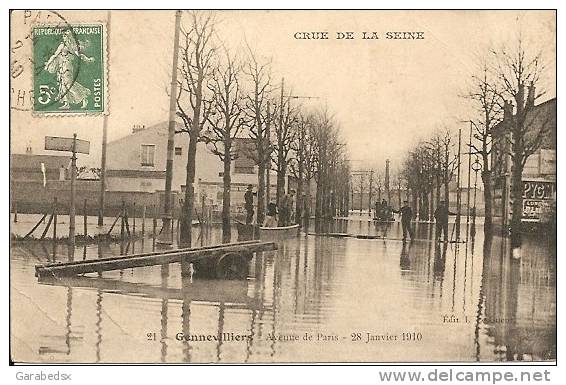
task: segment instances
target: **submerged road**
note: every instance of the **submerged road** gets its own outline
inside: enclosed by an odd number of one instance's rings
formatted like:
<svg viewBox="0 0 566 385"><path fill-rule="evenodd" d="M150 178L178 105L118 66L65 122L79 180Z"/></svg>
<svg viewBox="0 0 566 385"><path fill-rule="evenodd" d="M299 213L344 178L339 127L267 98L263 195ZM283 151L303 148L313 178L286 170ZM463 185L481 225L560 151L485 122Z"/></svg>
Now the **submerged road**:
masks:
<svg viewBox="0 0 566 385"><path fill-rule="evenodd" d="M279 243L278 250L261 253L250 262L249 279L237 281L182 279L179 266L157 266L89 274L81 278L64 278L49 282L38 282L34 275L36 263L68 262L67 246L35 243L13 245L10 256L11 269L12 355L18 360L29 362L386 362L554 360L556 356L556 258L554 246L537 239L525 239L522 261L510 260L505 240L498 237L485 240L479 226L475 238L465 243L438 243L433 241L434 230L430 224L419 224L416 230L417 238L428 241L401 242L399 223L387 225L342 220L309 231L361 234L383 238L372 239L342 238L305 235ZM75 259L153 251L151 239L129 245L103 244L80 247L73 252ZM216 243L219 238L219 229L193 237L204 244ZM468 230L463 225L462 238Z"/></svg>

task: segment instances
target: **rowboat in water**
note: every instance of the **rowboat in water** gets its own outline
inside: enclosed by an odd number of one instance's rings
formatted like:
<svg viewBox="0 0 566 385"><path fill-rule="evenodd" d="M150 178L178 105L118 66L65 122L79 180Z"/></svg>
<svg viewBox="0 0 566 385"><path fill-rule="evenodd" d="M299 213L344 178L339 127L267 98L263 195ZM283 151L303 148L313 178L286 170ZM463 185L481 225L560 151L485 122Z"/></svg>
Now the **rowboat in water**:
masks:
<svg viewBox="0 0 566 385"><path fill-rule="evenodd" d="M281 240L290 238L295 237L299 234L299 227L298 223L293 225L280 227L259 227L259 238L262 240Z"/></svg>
<svg viewBox="0 0 566 385"><path fill-rule="evenodd" d="M237 221L238 236L238 240L242 241L255 239L268 240L282 240L295 237L299 234L299 225L297 224L279 227L266 227L249 224L244 224Z"/></svg>

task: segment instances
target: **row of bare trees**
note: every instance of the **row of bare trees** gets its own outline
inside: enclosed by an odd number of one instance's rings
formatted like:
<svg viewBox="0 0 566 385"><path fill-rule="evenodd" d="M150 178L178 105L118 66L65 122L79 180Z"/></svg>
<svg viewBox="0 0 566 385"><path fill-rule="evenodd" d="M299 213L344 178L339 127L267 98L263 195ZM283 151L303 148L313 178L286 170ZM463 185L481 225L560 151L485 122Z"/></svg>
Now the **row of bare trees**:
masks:
<svg viewBox="0 0 566 385"><path fill-rule="evenodd" d="M274 82L271 70L271 60L258 55L247 45L244 55L234 54L223 44L215 30L217 24L215 12L194 11L184 13L184 22L181 29L180 60L178 71L177 114L183 122L177 133L187 134L189 143L186 171L186 187L181 220L181 242L186 245L191 245L191 225L194 211L196 155L198 142L204 142L211 152L217 155L224 164L223 181L223 202L222 217L224 241L230 241L230 208L231 164L243 150L234 144L238 138L249 137L253 144L245 153L256 162L258 170L257 207L256 217L259 224L263 222L266 206L270 199L269 182L270 170L277 171L276 201L279 206L284 195L287 177L291 174L297 181L296 218L310 217L312 196L311 181L316 184L315 215L321 217L335 214L339 210L347 212L348 201L347 186L348 175L345 148L340 142L339 127L329 111L324 109L307 110L291 103L293 95L283 93L283 85Z"/></svg>
<svg viewBox="0 0 566 385"><path fill-rule="evenodd" d="M432 218L435 209L443 199L448 206L450 201L449 186L454 177L457 166L457 153L455 149L456 139L449 129L445 128L436 130L430 137L417 143L408 153L402 171L402 175L411 197L413 207L417 208L417 212L420 219L425 220Z"/></svg>
<svg viewBox="0 0 566 385"><path fill-rule="evenodd" d="M477 157L482 166L481 173L483 185L485 212L484 230L491 233L493 220L494 180L494 167L501 167L506 164L506 158L510 159L509 168L497 174L510 174L511 223L510 230L515 247L520 245L521 220L523 212L523 191L522 176L527 158L539 150L549 134L551 117L541 115L543 111L535 108L537 101L545 94L541 80L545 74L542 51L528 47L520 36L508 47L489 49L486 55L480 58L477 71L471 76L469 87L464 99L473 107L474 115L470 121L473 133L471 142L464 145L467 153ZM417 144L408 154L404 169L404 174L407 184L413 195L413 206L420 205L419 213L422 218L427 218L427 213L433 212L433 194L437 205L441 195L445 201L449 200L449 184L453 177L458 161L454 148L455 136L450 129L443 129ZM497 159L492 159L492 151L497 151ZM441 194L441 185L445 192Z"/></svg>
<svg viewBox="0 0 566 385"><path fill-rule="evenodd" d="M511 45L490 49L486 55L480 59L478 73L473 75L468 98L472 101L475 108L475 116L472 122L474 129L474 140L470 145L470 151L480 158L482 166L482 181L484 186L485 216L485 230L491 232L493 211L494 168L506 164L506 157L510 160L508 169L497 174L510 173L510 187L511 213L510 230L513 248L521 245L521 221L523 213L523 189L522 176L527 159L539 150L550 133L550 122L553 117L545 115L543 110L534 108L545 92L541 80L547 75L541 47L528 46L520 35ZM492 157L493 150L496 156Z"/></svg>
<svg viewBox="0 0 566 385"><path fill-rule="evenodd" d="M362 171L354 171L351 184L351 196L358 195L360 202L356 209L362 210L367 209L370 214L375 208L375 203L385 200L389 206L398 208L402 206L404 198L407 198L407 184L405 176L405 170L404 166L392 175L391 174L389 182L386 178L387 172L382 172L373 167L368 170Z"/></svg>

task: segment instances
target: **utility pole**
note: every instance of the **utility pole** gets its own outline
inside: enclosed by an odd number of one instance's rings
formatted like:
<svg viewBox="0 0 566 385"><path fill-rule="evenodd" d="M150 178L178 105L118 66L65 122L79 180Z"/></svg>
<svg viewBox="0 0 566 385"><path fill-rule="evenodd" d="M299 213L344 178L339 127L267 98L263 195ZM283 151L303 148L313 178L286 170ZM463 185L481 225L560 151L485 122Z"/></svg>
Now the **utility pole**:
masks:
<svg viewBox="0 0 566 385"><path fill-rule="evenodd" d="M372 204L372 198L373 180L374 170L372 169L370 170L369 187L369 197L368 208L369 208L368 212L368 216L371 216Z"/></svg>
<svg viewBox="0 0 566 385"><path fill-rule="evenodd" d="M279 119L278 128L279 126L278 132L277 130L278 135L278 139L282 132L283 120L284 96L284 78L282 78L281 81L280 104ZM282 182L281 178L279 174L283 171L279 169L279 162L278 160L277 175L277 185L276 196L277 206L281 208L281 202L282 196L285 192L284 190L284 186L280 186L281 182Z"/></svg>
<svg viewBox="0 0 566 385"><path fill-rule="evenodd" d="M175 23L174 40L172 70L170 92L169 119L168 133L167 152L166 175L165 186L164 209L162 220L162 230L158 242L164 244L172 245L172 235L171 224L172 218L171 201L171 197L173 170L174 142L176 109L177 83L178 59L180 22L181 18L181 11L177 10L175 16ZM190 229L191 224L188 224Z"/></svg>
<svg viewBox="0 0 566 385"><path fill-rule="evenodd" d="M467 190L467 215L466 222L467 226L469 224L470 216L470 198L471 176L471 169L472 161L471 163L472 135L472 124L473 124L470 120L469 141L468 163L468 169Z"/></svg>
<svg viewBox="0 0 566 385"><path fill-rule="evenodd" d="M461 209L461 191L460 186L461 164L461 128L459 128L458 141L458 154L457 159L458 157L457 174L457 205L456 228L456 239L458 240L460 236Z"/></svg>
<svg viewBox="0 0 566 385"><path fill-rule="evenodd" d="M271 122L271 118L270 101L267 101L267 117L265 138L267 141L268 148L267 146L267 164L265 168L266 175L265 179L266 183L265 194L265 203L266 207L270 202L270 187L271 181L270 183L271 157L271 138L270 140L271 134L270 135L271 130L270 128Z"/></svg>
<svg viewBox="0 0 566 385"><path fill-rule="evenodd" d="M386 167L385 184L387 199L387 203L390 207L391 205L390 184L390 161L388 158L386 161Z"/></svg>
<svg viewBox="0 0 566 385"><path fill-rule="evenodd" d="M103 115L103 126L102 149L101 163L100 178L100 192L99 201L98 226L103 226L104 222L105 197L106 179L106 162L107 140L108 112ZM111 21L111 12L109 9L107 12L107 28L106 32L107 40L106 44L107 50L109 53L110 45L110 33L109 33Z"/></svg>
<svg viewBox="0 0 566 385"><path fill-rule="evenodd" d="M77 135L75 132L73 135L72 153L71 162L71 171L70 169L71 177L71 194L69 214L69 244L73 249L75 245L75 210L76 188L75 184L76 178L76 143Z"/></svg>
<svg viewBox="0 0 566 385"><path fill-rule="evenodd" d="M362 215L363 203L363 173L361 173L360 176L360 206L359 213L360 211L360 216Z"/></svg>

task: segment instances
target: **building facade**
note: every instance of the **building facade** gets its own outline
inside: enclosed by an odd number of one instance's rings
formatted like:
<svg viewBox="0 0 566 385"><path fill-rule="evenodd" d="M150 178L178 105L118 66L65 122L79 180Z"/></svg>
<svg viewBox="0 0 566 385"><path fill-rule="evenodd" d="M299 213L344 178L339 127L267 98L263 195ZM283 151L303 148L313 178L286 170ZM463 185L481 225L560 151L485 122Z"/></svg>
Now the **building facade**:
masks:
<svg viewBox="0 0 566 385"><path fill-rule="evenodd" d="M168 130L168 122L163 122L150 127L134 126L131 134L107 144L107 162L106 181L107 191L136 192L159 192L165 190L165 182ZM195 174L195 200L200 203L204 200L205 204L211 206L220 206L222 202L223 180L223 164L219 157L211 152L204 143L198 142L197 147ZM243 204L243 194L250 183L257 191L258 175L258 168L248 151L251 147L249 138L237 138L234 143L238 156L231 164L231 182L232 204L238 206ZM186 181L186 172L188 153L188 134L183 133L175 135L172 190L181 194L185 191ZM274 194L275 184L271 190ZM272 182L277 178L271 177Z"/></svg>
<svg viewBox="0 0 566 385"><path fill-rule="evenodd" d="M30 153L24 154L10 154L10 181L44 181L44 176L46 182L51 181L66 180L68 172L68 167L70 163L70 156L64 155L38 155Z"/></svg>
<svg viewBox="0 0 566 385"><path fill-rule="evenodd" d="M523 191L523 222L538 223L550 222L555 214L556 192L556 137L557 133L556 116L556 97L540 104L531 107L526 119L528 127L527 135L534 135L544 128L545 134L540 147L536 152L527 158L522 175ZM511 186L511 130L514 119L511 105L507 104L504 120L493 129L493 143L491 163L493 172L494 192L493 196L494 224L505 227L509 226L511 211L511 200L510 196ZM534 95L534 89L528 93ZM532 99L527 103L533 103Z"/></svg>

